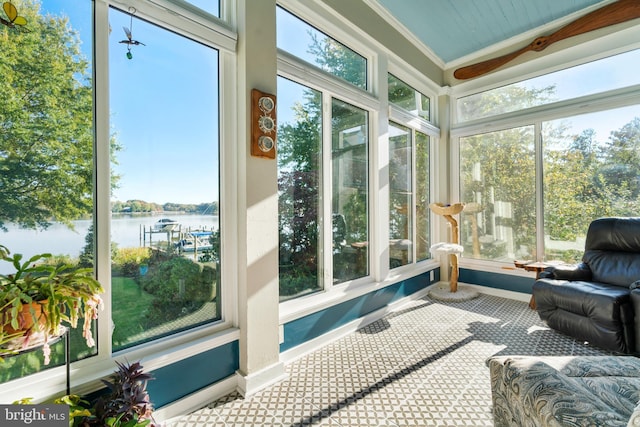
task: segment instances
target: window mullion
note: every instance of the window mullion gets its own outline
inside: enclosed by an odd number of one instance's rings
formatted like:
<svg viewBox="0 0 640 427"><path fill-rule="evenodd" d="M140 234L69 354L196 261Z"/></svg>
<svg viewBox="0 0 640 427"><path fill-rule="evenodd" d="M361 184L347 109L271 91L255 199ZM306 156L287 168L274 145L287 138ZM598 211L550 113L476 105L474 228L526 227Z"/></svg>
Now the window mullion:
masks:
<svg viewBox="0 0 640 427"><path fill-rule="evenodd" d="M534 125L535 151L535 185L536 189L535 193L536 219L536 258L539 262L544 260L544 209L543 205L544 201L543 192L544 192L543 159L542 122L537 121Z"/></svg>
<svg viewBox="0 0 640 427"><path fill-rule="evenodd" d="M95 266L97 278L103 285L106 293L102 296L105 306L98 322L98 332L97 336L98 350L98 357L110 358L111 350L111 338L112 326L110 321L112 308L111 301L112 290L111 283L111 255L110 247L111 225L109 219L111 215L111 210L110 131L109 74L109 6L103 2L94 2L95 31L94 40L94 86L96 150L95 156L96 172L96 200L95 213L96 217L95 250L94 258L96 262Z"/></svg>
<svg viewBox="0 0 640 427"><path fill-rule="evenodd" d="M333 240L333 227L332 216L333 204L332 185L333 181L332 176L332 134L331 121L332 107L331 109L332 98L330 94L325 91L322 96L322 161L320 166L321 174L321 186L320 195L321 217L319 222L321 225L321 230L320 241L318 246L321 253L320 279L323 283L325 291L329 291L333 283L333 251L331 243Z"/></svg>
<svg viewBox="0 0 640 427"><path fill-rule="evenodd" d="M416 263L418 258L417 255L417 211L418 188L417 181L417 158L418 154L417 149L417 134L416 130L412 130L411 153L412 153L411 160L411 176L412 202L410 207L412 220L411 223L410 238L412 242L411 248L412 254L412 264Z"/></svg>

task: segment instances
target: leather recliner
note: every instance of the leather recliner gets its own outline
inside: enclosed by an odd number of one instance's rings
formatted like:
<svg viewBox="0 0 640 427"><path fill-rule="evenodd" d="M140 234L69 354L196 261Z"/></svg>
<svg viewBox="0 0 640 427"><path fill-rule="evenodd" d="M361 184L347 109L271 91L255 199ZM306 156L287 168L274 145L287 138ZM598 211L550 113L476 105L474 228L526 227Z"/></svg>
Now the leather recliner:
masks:
<svg viewBox="0 0 640 427"><path fill-rule="evenodd" d="M551 328L580 340L610 351L622 353L640 353L640 218L600 218L591 223L586 236L585 251L581 263L576 265L560 265L547 268L533 285L533 294L539 316Z"/></svg>

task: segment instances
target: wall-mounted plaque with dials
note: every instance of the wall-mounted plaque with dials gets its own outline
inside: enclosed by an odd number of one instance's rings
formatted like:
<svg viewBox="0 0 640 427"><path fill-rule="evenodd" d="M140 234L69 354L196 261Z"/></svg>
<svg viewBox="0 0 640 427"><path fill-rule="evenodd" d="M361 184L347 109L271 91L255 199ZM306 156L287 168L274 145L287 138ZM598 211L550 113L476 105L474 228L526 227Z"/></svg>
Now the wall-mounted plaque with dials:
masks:
<svg viewBox="0 0 640 427"><path fill-rule="evenodd" d="M251 133L251 155L254 156L274 159L276 152L276 99L275 95L269 94L253 89L251 93Z"/></svg>

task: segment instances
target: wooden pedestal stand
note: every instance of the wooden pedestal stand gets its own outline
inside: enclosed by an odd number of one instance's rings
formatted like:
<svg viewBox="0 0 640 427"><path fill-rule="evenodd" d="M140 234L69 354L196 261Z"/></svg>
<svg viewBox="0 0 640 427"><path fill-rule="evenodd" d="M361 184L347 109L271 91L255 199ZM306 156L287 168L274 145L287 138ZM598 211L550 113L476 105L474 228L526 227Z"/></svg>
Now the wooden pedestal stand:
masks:
<svg viewBox="0 0 640 427"><path fill-rule="evenodd" d="M450 205L446 205L439 203L433 203L428 206L433 212L444 217L450 224L452 229L451 238L453 244L459 244L458 235L459 233L457 220L451 216L459 213L464 209L464 205L462 203L458 203ZM449 256L451 267L450 290L453 293L457 292L458 272L458 255L452 252Z"/></svg>
<svg viewBox="0 0 640 427"><path fill-rule="evenodd" d="M562 264L562 262L553 262L555 261L547 262L523 261L515 260L514 263L515 267L524 269L526 271L530 271L535 273L535 280L538 280L540 277L540 273L550 266ZM529 306L531 309L536 310L536 305L534 296L532 295L530 299Z"/></svg>

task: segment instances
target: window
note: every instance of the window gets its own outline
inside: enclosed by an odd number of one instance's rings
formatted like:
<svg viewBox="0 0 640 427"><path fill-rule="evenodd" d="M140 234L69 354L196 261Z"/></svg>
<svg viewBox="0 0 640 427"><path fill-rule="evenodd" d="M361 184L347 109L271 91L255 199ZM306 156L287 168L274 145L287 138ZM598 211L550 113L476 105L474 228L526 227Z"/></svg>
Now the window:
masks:
<svg viewBox="0 0 640 427"><path fill-rule="evenodd" d="M462 214L463 226L461 231L466 258L511 262L515 259L579 263L584 249L584 241L589 224L596 218L607 216L637 216L639 209L640 153L640 104L628 105L637 99L638 81L637 73L630 72L630 65L640 63L640 51L636 50L553 73L499 89L486 91L459 99L457 107L461 120L487 118L483 121L457 127L460 157L460 198L466 205ZM498 129L479 134L478 129ZM518 115L502 114L518 110Z"/></svg>
<svg viewBox="0 0 640 427"><path fill-rule="evenodd" d="M367 58L386 55L357 35L350 37L324 20L323 11L293 2L284 2L306 17L319 11L319 22L345 39L339 41L319 31L283 8L277 7L278 87L279 110L278 147L280 262L280 296L283 301L314 292L351 289L346 284L379 280L373 277L387 275L390 268L407 266L430 258L430 144L439 131L428 121L432 116L431 98L413 88L394 74L367 73ZM389 173L390 191L372 192L372 182ZM391 64L392 68L410 81L426 84L418 74L414 76L401 64ZM354 88L366 89L373 86L368 80L377 77L377 86L388 89L387 93L378 95ZM383 261L371 251L388 248L389 257ZM379 118L389 118L389 128L378 130ZM370 54L365 57L346 46L347 42ZM374 163L374 159L386 160L384 165ZM297 305L292 302L285 305L287 310ZM376 123L369 122L375 116Z"/></svg>
<svg viewBox="0 0 640 427"><path fill-rule="evenodd" d="M332 123L331 151L332 155L332 220L336 224L333 228L333 240L339 247L334 249L333 280L338 283L369 275L369 181L368 177L369 169L368 115L366 111L333 98L331 115Z"/></svg>
<svg viewBox="0 0 640 427"><path fill-rule="evenodd" d="M185 0L189 3L217 17L220 17L220 0Z"/></svg>
<svg viewBox="0 0 640 427"><path fill-rule="evenodd" d="M338 77L362 89L367 89L367 62L365 58L341 43L331 38L278 6L277 11L277 47Z"/></svg>
<svg viewBox="0 0 640 427"><path fill-rule="evenodd" d="M322 114L321 93L286 79L278 78L279 116L277 160L278 164L279 216L279 281L281 301L322 289L321 259L320 242L322 207L321 208ZM334 244L339 246L341 241Z"/></svg>
<svg viewBox="0 0 640 427"><path fill-rule="evenodd" d="M112 28L132 27L133 37L146 44L131 47L132 58L128 58L120 35L112 33L110 40L110 75L111 125L117 134L118 150L114 150L114 186L111 199L112 269L111 273L113 320L112 346L115 351L220 319L220 247L218 169L218 52L211 48L116 10L111 8L109 19Z"/></svg>
<svg viewBox="0 0 640 427"><path fill-rule="evenodd" d="M94 268L98 278L112 298L111 310L101 312L94 327L97 346L88 349L80 328L70 330L71 362L100 355L78 365L90 364L101 370L112 363L112 352L133 348L150 361L162 345L145 347L140 344L179 334L184 344L193 336L183 333L221 320L219 156L219 69L224 61L233 62L234 35L216 19L201 13L210 25L198 32L198 42L182 36L193 22L175 15L192 15L195 9L176 0L171 15L150 3L134 14L83 0L48 0L44 2L15 2L21 16L26 18L28 31L0 27L0 127L0 187L0 225L3 245L27 260L36 253L52 253L51 262L91 268L111 261L111 269ZM15 379L20 387L37 381L47 393L50 378L59 386L58 367L65 363L64 339L51 346L51 364L44 366L40 351L7 358L0 370L0 383ZM219 9L218 2L199 1L199 6ZM12 266L0 261L0 273L9 274ZM93 70L93 58L109 67ZM102 42L94 43L94 39L109 41L109 49L100 49ZM138 44L127 44L127 30ZM96 375L83 370L80 377ZM220 55L218 48L227 49L227 55Z"/></svg>
<svg viewBox="0 0 640 427"><path fill-rule="evenodd" d="M460 197L466 208L461 214L460 227L461 243L464 247L465 258L470 258L509 262L514 259L535 259L536 249L536 204L534 126L521 127L460 138Z"/></svg>
<svg viewBox="0 0 640 427"><path fill-rule="evenodd" d="M430 169L430 135L436 135L437 131L428 121L431 115L430 106L430 99L392 74L388 74L388 98L392 108L389 108L391 120L388 127L389 143L389 189L389 265L390 269L429 259L430 238L429 233L430 221L429 197Z"/></svg>
<svg viewBox="0 0 640 427"><path fill-rule="evenodd" d="M430 119L430 99L393 75L388 73L388 96L389 102L410 112L417 116L429 121Z"/></svg>
<svg viewBox="0 0 640 427"><path fill-rule="evenodd" d="M416 184L415 188L416 224L415 230L416 236L416 261L422 261L430 258L429 247L430 249L430 211L429 207L430 199L430 140L430 136L425 133L419 131L415 131L416 148L414 156L416 165Z"/></svg>
<svg viewBox="0 0 640 427"><path fill-rule="evenodd" d="M279 234L279 260L280 300L285 301L314 292L330 290L332 286L368 276L370 272L369 246L370 242L369 181L370 166L369 125L369 111L357 105L362 103L363 91L353 91L353 85L366 90L367 84L367 64L366 59L278 6L277 11L277 47L288 54L279 56L280 75L278 82L279 115L278 138ZM303 77L296 74L301 66L310 72Z"/></svg>
<svg viewBox="0 0 640 427"><path fill-rule="evenodd" d="M413 140L410 129L390 122L389 129L389 171L390 193L389 219L390 257L390 268L402 266L413 262L412 234L413 226L413 185L412 162L413 154L412 150Z"/></svg>
<svg viewBox="0 0 640 427"><path fill-rule="evenodd" d="M67 0L63 2L47 1L42 4L31 2L16 3L20 15L26 18L28 31L12 30L5 26L0 27L0 127L0 227L0 242L14 254L23 254L23 263L36 254L51 253L50 263L67 263L73 266L91 267L94 252L90 239L94 217L94 162L92 62L91 3L83 0ZM5 359L0 370L0 383L65 364L64 341L51 345L51 364L44 366L42 351L31 352ZM97 354L97 347L89 348L82 336L82 328L72 329L70 343L71 357L73 361ZM10 263L0 261L0 274L9 274L15 271Z"/></svg>
<svg viewBox="0 0 640 427"><path fill-rule="evenodd" d="M588 225L595 219L606 216L637 216L640 211L640 104L629 107L555 120L543 123L544 216L544 260L560 260L570 263L581 261Z"/></svg>
<svg viewBox="0 0 640 427"><path fill-rule="evenodd" d="M457 104L458 122L480 119L578 97L625 87L640 83L640 76L635 71L640 64L640 49L638 49L541 76L494 89L474 94L458 99Z"/></svg>
<svg viewBox="0 0 640 427"><path fill-rule="evenodd" d="M280 77L278 83L279 107L281 124L278 129L279 240L279 255L280 297L282 301L323 289L324 280L330 280L336 284L369 275L369 179L368 112L337 99L331 101L330 120L332 124L331 143L331 166L322 168L323 145L322 124L326 113L321 110L322 93ZM332 201L330 218L324 219L322 199ZM322 171L330 170L332 186L328 188L322 185L324 179ZM322 243L323 227L330 227L331 243ZM322 258L322 247L331 248L332 261ZM334 267L330 270L321 267L330 261Z"/></svg>

